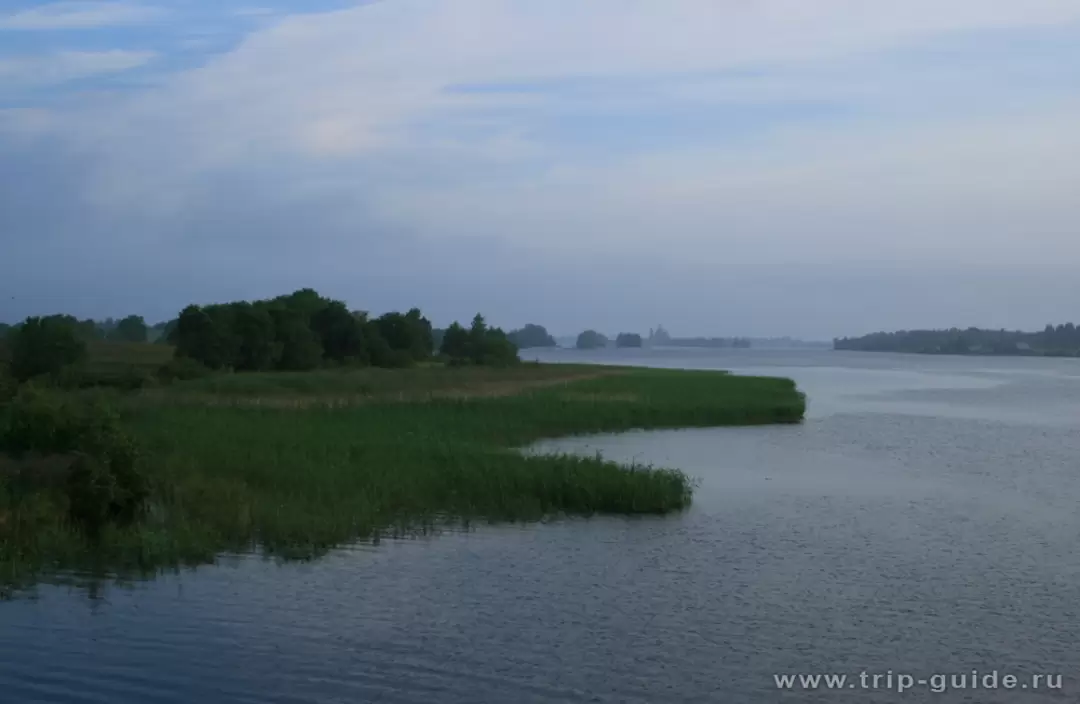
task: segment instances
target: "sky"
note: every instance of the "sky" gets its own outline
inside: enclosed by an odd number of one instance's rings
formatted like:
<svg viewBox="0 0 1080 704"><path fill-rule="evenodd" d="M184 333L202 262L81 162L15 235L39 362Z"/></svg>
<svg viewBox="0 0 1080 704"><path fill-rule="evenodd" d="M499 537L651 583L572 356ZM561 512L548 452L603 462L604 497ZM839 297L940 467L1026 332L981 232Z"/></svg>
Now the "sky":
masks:
<svg viewBox="0 0 1080 704"><path fill-rule="evenodd" d="M1080 6L1076 0L529 0L251 0L0 1L0 321L64 311L86 318L140 314L152 322L171 318L186 304L269 297L307 286L373 313L419 306L438 326L482 312L496 325L542 324L555 333L640 331L661 323L674 335L795 336L813 340L892 329L967 326L1032 329L1080 318Z"/></svg>

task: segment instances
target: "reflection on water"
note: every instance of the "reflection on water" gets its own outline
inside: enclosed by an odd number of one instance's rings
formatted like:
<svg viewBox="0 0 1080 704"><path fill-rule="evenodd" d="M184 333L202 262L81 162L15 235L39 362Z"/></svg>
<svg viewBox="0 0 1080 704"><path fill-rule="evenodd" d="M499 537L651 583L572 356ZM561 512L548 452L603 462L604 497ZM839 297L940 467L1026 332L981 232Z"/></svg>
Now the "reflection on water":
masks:
<svg viewBox="0 0 1080 704"><path fill-rule="evenodd" d="M42 586L35 599L0 604L0 693L11 702L688 702L1077 701L1076 604L1080 604L1080 412L1080 367L1075 360L934 358L818 352L654 351L615 352L544 351L548 358L698 367L792 376L810 396L810 417L800 426L639 433L545 443L540 449L595 452L617 459L682 467L701 479L693 509L678 517L553 521L543 525L496 527L352 547L310 564L280 566L251 557L105 592L93 602L75 589ZM892 692L865 690L778 693L771 675L786 672L952 674L974 669L1022 675L1062 673L1064 691Z"/></svg>

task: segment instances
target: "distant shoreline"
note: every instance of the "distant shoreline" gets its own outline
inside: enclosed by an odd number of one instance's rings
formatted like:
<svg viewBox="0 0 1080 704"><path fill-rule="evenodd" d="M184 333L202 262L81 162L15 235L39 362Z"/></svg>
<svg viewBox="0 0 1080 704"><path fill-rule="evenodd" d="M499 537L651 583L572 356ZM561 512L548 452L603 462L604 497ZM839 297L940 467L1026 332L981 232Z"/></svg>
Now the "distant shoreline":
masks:
<svg viewBox="0 0 1080 704"><path fill-rule="evenodd" d="M1013 357L1054 358L1071 359L1080 358L1080 351L1070 352L1042 351L1023 351L1007 352L985 351L931 351L888 349L861 349L841 348L834 347L831 351L902 354L925 356L989 357Z"/></svg>
<svg viewBox="0 0 1080 704"><path fill-rule="evenodd" d="M1049 325L1041 332L990 330L976 328L939 330L917 330L875 333L855 338L838 338L832 342L835 350L969 356L1080 357L1080 329L1071 323L1054 326Z"/></svg>

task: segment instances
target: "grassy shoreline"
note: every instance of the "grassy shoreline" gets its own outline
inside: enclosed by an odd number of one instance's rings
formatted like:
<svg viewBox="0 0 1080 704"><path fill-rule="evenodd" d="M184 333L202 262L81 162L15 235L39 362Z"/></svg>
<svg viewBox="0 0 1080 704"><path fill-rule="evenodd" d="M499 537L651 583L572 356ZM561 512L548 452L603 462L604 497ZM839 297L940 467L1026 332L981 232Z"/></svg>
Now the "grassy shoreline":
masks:
<svg viewBox="0 0 1080 704"><path fill-rule="evenodd" d="M221 375L115 397L125 423L138 442L151 489L147 515L129 528L108 527L94 545L68 522L62 496L43 492L17 504L0 505L0 583L20 583L58 570L77 569L148 575L162 569L213 562L220 553L254 550L286 558L310 558L350 541L449 519L523 521L554 515L659 514L685 509L691 501L692 480L677 470L622 466L596 458L523 454L517 450L542 439L623 430L800 422L806 402L789 379L729 376L725 373L597 366L525 364L504 369L423 367L406 370L329 370L293 374L273 373Z"/></svg>

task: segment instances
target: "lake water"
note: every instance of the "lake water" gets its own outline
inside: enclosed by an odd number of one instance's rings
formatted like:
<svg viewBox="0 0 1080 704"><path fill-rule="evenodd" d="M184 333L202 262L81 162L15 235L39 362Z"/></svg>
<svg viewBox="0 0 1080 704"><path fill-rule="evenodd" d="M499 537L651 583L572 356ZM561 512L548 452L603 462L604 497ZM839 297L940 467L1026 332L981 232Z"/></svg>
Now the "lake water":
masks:
<svg viewBox="0 0 1080 704"><path fill-rule="evenodd" d="M567 520L357 546L310 564L280 566L249 556L123 588L110 586L92 596L72 587L42 586L35 597L0 604L0 701L17 703L362 702L718 702L1062 702L1080 698L1080 360L920 357L815 351L701 350L549 351L530 355L550 361L627 363L791 376L811 398L804 425L643 433L562 441L545 446L683 468L701 479L692 510L671 518ZM849 675L841 691L778 690L773 676L799 673ZM969 689L930 693L943 676L964 675ZM1034 675L1063 675L1061 690L1035 684ZM897 693L900 675L912 675L911 691ZM1013 690L1004 689L1005 675L1018 677ZM997 670L998 688L983 678Z"/></svg>

